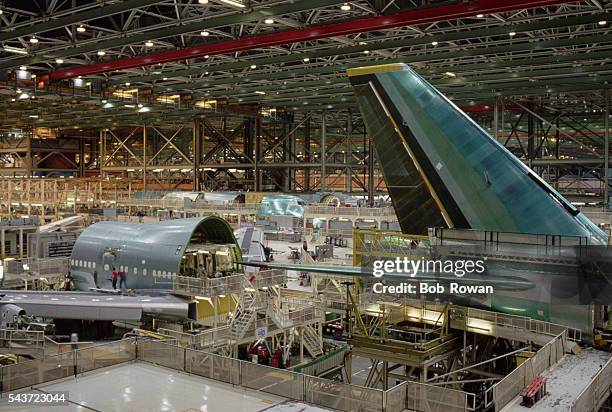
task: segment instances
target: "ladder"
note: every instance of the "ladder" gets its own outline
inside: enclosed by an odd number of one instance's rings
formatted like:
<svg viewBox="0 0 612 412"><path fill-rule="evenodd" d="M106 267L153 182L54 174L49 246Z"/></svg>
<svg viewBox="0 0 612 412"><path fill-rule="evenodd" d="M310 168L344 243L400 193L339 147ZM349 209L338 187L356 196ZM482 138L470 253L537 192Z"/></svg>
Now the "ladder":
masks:
<svg viewBox="0 0 612 412"><path fill-rule="evenodd" d="M323 354L321 338L320 337L316 327L312 325L306 325L303 329L303 342L304 346L310 355L314 358Z"/></svg>

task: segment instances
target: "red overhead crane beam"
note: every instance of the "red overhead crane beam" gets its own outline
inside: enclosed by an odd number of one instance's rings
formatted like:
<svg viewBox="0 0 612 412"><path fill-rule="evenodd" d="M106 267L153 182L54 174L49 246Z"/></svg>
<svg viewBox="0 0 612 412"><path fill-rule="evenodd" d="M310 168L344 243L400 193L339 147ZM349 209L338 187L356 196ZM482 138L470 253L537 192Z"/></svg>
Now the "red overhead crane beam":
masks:
<svg viewBox="0 0 612 412"><path fill-rule="evenodd" d="M473 17L477 14L488 14L577 2L577 0L474 0L465 2L408 10L392 14L310 26L298 29L244 37L237 39L205 44L178 50L171 50L112 61L107 61L85 66L70 68L51 72L46 75L49 80L59 80L120 70L203 57L207 55L215 55L250 50L352 34L382 30L396 27Z"/></svg>

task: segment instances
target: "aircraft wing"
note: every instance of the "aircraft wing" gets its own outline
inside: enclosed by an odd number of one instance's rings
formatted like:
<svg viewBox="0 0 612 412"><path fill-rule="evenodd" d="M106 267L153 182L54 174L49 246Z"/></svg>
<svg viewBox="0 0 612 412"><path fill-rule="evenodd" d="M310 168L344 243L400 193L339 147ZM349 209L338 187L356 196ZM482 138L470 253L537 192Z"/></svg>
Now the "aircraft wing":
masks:
<svg viewBox="0 0 612 412"><path fill-rule="evenodd" d="M536 287L534 283L519 277L511 276L474 275L459 277L451 274L431 273L427 273L419 274L415 277L406 276L404 273L387 273L379 280L400 280L403 282L426 282L457 283L461 285L481 285L485 286L489 285L500 290L526 290ZM245 266L290 270L300 272L306 272L319 273L351 277L361 276L369 278L374 277L371 271L360 267L348 266L332 266L261 262L243 262L240 263Z"/></svg>
<svg viewBox="0 0 612 412"><path fill-rule="evenodd" d="M0 290L0 305L14 305L25 310L27 315L64 319L103 320L140 320L144 314L148 314L166 318L179 319L186 319L195 313L195 303L174 295L159 293L148 295L113 295L95 292L16 291L12 290Z"/></svg>

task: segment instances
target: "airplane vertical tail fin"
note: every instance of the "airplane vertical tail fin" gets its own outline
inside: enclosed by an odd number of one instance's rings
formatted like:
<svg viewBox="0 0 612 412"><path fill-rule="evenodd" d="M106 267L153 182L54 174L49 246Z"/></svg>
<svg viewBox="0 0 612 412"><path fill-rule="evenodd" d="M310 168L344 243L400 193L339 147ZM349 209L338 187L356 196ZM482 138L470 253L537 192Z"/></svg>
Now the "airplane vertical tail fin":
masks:
<svg viewBox="0 0 612 412"><path fill-rule="evenodd" d="M386 65L352 69L348 73L398 217L402 230L407 233L426 233L427 227L446 225L451 227L492 231L582 236L590 238L592 243L607 243L607 235L585 217L572 205L443 95L405 64Z"/></svg>

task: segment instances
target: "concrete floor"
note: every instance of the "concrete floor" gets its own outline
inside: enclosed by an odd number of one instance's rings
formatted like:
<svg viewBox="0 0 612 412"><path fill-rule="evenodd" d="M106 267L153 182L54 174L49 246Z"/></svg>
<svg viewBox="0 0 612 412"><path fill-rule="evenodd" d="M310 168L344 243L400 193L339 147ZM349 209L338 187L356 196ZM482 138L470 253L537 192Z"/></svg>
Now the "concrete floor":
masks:
<svg viewBox="0 0 612 412"><path fill-rule="evenodd" d="M547 377L547 395L532 407L528 408L520 405L522 399L519 397L515 398L502 412L561 412L570 410L573 402L577 397L591 381L602 365L604 365L610 357L610 353L590 348L586 348L576 355L566 354L563 360L555 366L541 375Z"/></svg>
<svg viewBox="0 0 612 412"><path fill-rule="evenodd" d="M128 363L89 374L77 379L68 379L53 384L37 386L44 391L68 391L71 404L66 406L27 408L17 405L9 405L7 397L0 399L0 411L16 410L23 411L33 410L38 411L50 410L54 412L88 411L111 412L118 411L143 412L147 411L190 412L200 411L205 412L255 412L265 410L286 401L286 399L260 392L251 391L196 376L189 375L145 363ZM279 409L285 411L299 409Z"/></svg>

